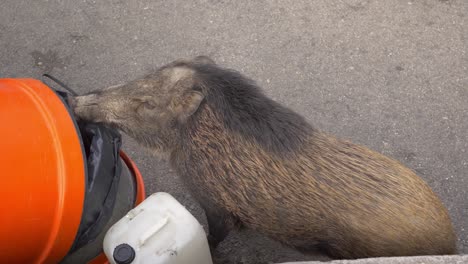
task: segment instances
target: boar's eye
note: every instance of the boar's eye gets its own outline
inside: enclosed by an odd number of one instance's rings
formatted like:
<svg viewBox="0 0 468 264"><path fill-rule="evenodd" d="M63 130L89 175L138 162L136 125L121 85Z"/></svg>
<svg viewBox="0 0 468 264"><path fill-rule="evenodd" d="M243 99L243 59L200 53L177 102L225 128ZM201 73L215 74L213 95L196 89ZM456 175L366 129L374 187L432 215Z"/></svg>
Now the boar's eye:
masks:
<svg viewBox="0 0 468 264"><path fill-rule="evenodd" d="M155 110L156 106L155 104L149 102L143 101L139 101L137 106L136 107L136 111L138 115L142 118L145 118L150 117L157 113L158 111Z"/></svg>
<svg viewBox="0 0 468 264"><path fill-rule="evenodd" d="M151 110L155 108L156 108L156 106L155 102L154 102L152 97L148 96L144 96L142 97L131 99L136 103L137 103L139 108L141 107L145 109Z"/></svg>
<svg viewBox="0 0 468 264"><path fill-rule="evenodd" d="M146 108L147 109L151 110L155 108L156 107L152 102L148 101L144 101L143 103L142 101L142 106Z"/></svg>

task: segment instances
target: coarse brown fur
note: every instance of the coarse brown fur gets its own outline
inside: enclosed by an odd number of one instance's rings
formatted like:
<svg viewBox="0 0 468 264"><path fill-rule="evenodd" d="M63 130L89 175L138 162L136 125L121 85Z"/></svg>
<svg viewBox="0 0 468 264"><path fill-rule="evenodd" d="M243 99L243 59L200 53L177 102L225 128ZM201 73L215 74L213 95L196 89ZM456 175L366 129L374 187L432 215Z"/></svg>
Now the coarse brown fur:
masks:
<svg viewBox="0 0 468 264"><path fill-rule="evenodd" d="M455 236L447 210L436 195L420 177L397 161L361 146L328 135L312 127L299 115L266 97L253 82L234 71L223 69L206 57L198 57L192 60L179 60L163 67L155 73L127 84L77 97L73 102L76 114L81 118L97 122L103 122L121 129L154 152L163 153L169 157L170 163L205 210L208 219L210 245L214 247L234 228L241 226L259 231L274 239L303 251L321 249L333 258L353 258L389 256L454 254L456 250Z"/></svg>

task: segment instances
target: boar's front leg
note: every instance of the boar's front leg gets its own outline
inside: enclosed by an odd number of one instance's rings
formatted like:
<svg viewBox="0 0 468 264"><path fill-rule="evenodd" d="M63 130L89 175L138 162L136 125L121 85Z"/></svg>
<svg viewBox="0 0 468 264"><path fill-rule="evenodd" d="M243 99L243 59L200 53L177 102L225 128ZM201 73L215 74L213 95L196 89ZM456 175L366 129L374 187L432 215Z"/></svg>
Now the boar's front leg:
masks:
<svg viewBox="0 0 468 264"><path fill-rule="evenodd" d="M240 227L240 221L235 217L224 209L212 206L201 206L204 208L208 223L209 233L207 237L210 248L213 251L227 236L231 230L236 229Z"/></svg>

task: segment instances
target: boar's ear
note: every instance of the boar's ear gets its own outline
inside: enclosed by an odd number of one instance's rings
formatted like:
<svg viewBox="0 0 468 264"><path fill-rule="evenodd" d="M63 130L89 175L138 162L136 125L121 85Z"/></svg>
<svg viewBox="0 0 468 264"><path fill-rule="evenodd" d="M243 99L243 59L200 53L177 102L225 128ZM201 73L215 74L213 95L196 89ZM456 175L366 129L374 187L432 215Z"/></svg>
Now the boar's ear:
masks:
<svg viewBox="0 0 468 264"><path fill-rule="evenodd" d="M201 92L193 90L189 90L191 91L186 91L183 95L176 99L172 103L172 108L179 122L183 123L192 115L197 111L200 105L204 98L204 96Z"/></svg>
<svg viewBox="0 0 468 264"><path fill-rule="evenodd" d="M214 60L213 60L209 57L207 56L201 55L196 57L192 60L196 63L201 64L215 64Z"/></svg>

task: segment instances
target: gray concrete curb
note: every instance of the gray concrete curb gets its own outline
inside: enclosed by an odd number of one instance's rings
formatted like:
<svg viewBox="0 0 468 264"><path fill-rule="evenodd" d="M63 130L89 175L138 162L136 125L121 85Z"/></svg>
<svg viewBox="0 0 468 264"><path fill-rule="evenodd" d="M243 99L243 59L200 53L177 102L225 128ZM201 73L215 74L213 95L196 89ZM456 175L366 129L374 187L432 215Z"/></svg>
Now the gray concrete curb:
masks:
<svg viewBox="0 0 468 264"><path fill-rule="evenodd" d="M291 262L279 263L282 264L321 264L325 263L330 264L450 264L463 264L468 263L468 255L454 255L452 256L429 256L407 257L395 257L377 258L373 258L353 260L338 260L327 262L314 261L304 262Z"/></svg>

